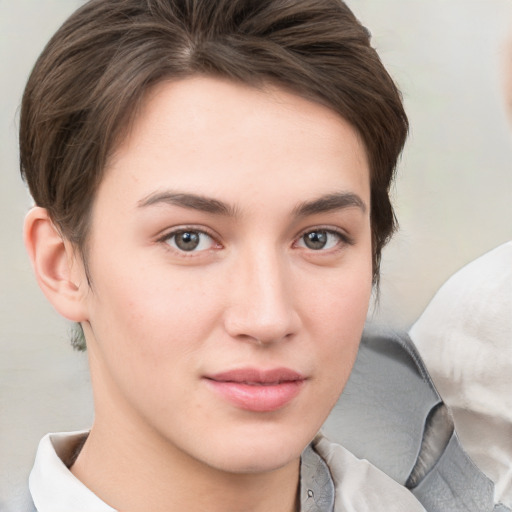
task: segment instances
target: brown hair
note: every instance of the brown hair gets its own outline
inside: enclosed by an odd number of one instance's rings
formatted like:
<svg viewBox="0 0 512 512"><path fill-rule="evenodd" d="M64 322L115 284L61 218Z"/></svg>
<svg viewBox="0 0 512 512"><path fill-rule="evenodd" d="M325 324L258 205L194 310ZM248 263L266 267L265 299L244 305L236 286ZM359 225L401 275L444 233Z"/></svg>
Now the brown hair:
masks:
<svg viewBox="0 0 512 512"><path fill-rule="evenodd" d="M20 128L20 149L21 171L37 204L45 208L64 236L73 242L83 253L93 198L109 156L123 135L148 87L166 79L187 77L196 74L213 74L256 86L270 81L284 86L309 99L323 103L337 112L357 129L366 147L371 172L371 217L374 279L377 283L382 248L395 229L395 218L388 194L395 167L407 135L408 125L400 94L370 43L369 33L341 0L91 0L74 13L55 34L40 56L28 81L22 101Z"/></svg>

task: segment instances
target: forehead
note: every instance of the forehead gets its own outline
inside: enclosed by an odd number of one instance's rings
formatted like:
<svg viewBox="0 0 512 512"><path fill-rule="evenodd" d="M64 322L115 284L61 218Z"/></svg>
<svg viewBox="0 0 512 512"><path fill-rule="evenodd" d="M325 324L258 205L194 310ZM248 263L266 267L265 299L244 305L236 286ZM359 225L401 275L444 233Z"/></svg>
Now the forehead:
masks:
<svg viewBox="0 0 512 512"><path fill-rule="evenodd" d="M340 189L355 187L367 194L369 187L369 173L365 149L355 129L334 111L320 104L312 102L282 88L269 85L258 89L245 85L210 77L194 77L183 80L163 82L148 91L129 133L116 150L107 167L105 180L120 179L126 184L137 182L141 194L149 194L156 188L165 187L194 189L198 194L242 196L250 189L256 190L272 187L272 178L281 184L288 183L291 189L301 183L307 188L309 183L312 195L332 192L333 187ZM275 190L285 196L286 190Z"/></svg>

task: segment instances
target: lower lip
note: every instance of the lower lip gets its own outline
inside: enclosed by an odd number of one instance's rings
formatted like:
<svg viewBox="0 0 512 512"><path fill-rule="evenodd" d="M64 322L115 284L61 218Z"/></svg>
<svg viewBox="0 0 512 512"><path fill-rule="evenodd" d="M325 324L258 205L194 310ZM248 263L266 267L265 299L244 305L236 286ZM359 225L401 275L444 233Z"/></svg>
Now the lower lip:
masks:
<svg viewBox="0 0 512 512"><path fill-rule="evenodd" d="M218 381L207 379L208 384L218 393L237 407L241 409L256 412L271 412L282 408L294 399L299 393L304 383L304 380L290 381L286 381L273 385L251 385L237 382L225 381Z"/></svg>

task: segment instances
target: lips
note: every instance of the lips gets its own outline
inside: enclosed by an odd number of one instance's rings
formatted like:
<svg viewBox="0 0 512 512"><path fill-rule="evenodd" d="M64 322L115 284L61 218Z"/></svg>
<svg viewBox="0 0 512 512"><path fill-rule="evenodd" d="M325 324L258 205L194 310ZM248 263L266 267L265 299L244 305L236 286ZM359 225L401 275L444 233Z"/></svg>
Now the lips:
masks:
<svg viewBox="0 0 512 512"><path fill-rule="evenodd" d="M206 384L216 393L236 407L244 410L256 412L271 412L283 408L299 394L306 380L300 373L286 368L279 368L268 370L261 370L250 368L244 368L220 373L205 377Z"/></svg>

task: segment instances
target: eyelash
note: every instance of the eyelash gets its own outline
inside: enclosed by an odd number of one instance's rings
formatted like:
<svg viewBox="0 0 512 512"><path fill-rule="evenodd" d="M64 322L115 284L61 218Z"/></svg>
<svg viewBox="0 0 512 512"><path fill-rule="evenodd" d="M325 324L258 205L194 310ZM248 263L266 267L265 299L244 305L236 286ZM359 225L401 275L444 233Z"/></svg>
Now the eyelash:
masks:
<svg viewBox="0 0 512 512"><path fill-rule="evenodd" d="M195 253L203 253L209 250L221 248L221 244L217 241L217 237L213 234L203 229L191 226L184 226L172 230L161 237L156 241L166 245L168 249L185 257L192 257L196 255ZM186 233L202 235L208 237L211 241L213 247L207 248L197 251L193 249L189 251L171 245L171 241L180 234L184 234Z"/></svg>
<svg viewBox="0 0 512 512"><path fill-rule="evenodd" d="M215 235L203 229L191 226L183 226L168 232L157 240L157 242L165 244L169 250L179 254L183 257L193 257L204 253L214 249L218 249L222 248L222 244L220 243ZM354 245L354 240L345 233L336 229L318 226L314 228L309 228L303 231L294 241L293 246L297 247L299 243L303 241L308 234L319 233L324 233L339 238L335 245L326 249L313 249L307 246L304 241L304 245L299 247L317 254L326 253L331 253L340 249L340 246L349 245ZM180 234L185 234L183 233L199 234L207 237L211 239L212 247L201 249L197 252L195 246L189 251L171 245L170 241Z"/></svg>
<svg viewBox="0 0 512 512"><path fill-rule="evenodd" d="M307 247L305 241L303 248L317 254L326 253L330 254L334 251L340 250L341 246L350 245L354 245L354 240L346 234L346 233L336 229L325 227L320 226L313 228L309 228L304 231L299 235L294 243L296 245L303 241L308 234L319 233L325 233L329 235L334 235L338 240L334 245L334 246L327 249L322 248L317 250Z"/></svg>

